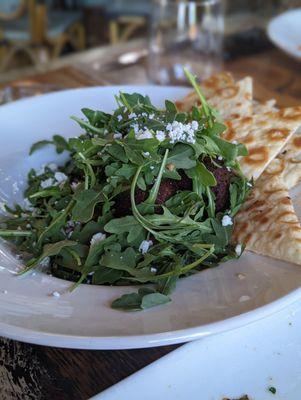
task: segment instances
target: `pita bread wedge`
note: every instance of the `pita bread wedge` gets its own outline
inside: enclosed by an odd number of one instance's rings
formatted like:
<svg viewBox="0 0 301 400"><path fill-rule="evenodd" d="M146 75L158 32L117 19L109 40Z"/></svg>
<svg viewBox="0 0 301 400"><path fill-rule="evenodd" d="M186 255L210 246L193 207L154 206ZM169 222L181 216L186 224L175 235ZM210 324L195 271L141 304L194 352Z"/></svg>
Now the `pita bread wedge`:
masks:
<svg viewBox="0 0 301 400"><path fill-rule="evenodd" d="M298 218L295 213L288 191L282 178L281 173L277 172L277 163L273 161L274 167L271 167L270 172L265 171L256 183L250 195L236 216L235 221L233 237L233 243L246 244L246 249L262 255L268 256L297 264L301 264L301 227Z"/></svg>
<svg viewBox="0 0 301 400"><path fill-rule="evenodd" d="M283 179L288 189L290 189L297 185L301 180L301 129L299 129L293 136L289 141L277 158L278 161L281 166Z"/></svg>
<svg viewBox="0 0 301 400"><path fill-rule="evenodd" d="M240 157L239 162L243 172L250 180L252 177L256 180L266 168L271 161L278 155L301 124L301 107L292 107L283 109L270 111L266 109L245 117L235 118L224 121L228 128L223 135L223 138L231 142L235 141L245 144L249 152L248 156L244 157Z"/></svg>
<svg viewBox="0 0 301 400"><path fill-rule="evenodd" d="M235 82L231 74L227 73L221 73L210 78L202 82L201 88L209 104L218 111L222 119L236 118L246 116L252 114L252 90L253 86L251 77L247 77L237 82ZM195 105L200 105L199 98L195 92L191 92L186 97L175 103L180 111L189 111Z"/></svg>
<svg viewBox="0 0 301 400"><path fill-rule="evenodd" d="M290 189L297 185L301 180L301 129L298 129L288 142L281 152L280 152L275 160L274 166L272 164L272 170L276 165L278 172L282 171L282 176L285 183L288 189ZM272 99L263 103L259 102L253 101L253 111L255 114L259 112L277 111L276 105L276 101Z"/></svg>

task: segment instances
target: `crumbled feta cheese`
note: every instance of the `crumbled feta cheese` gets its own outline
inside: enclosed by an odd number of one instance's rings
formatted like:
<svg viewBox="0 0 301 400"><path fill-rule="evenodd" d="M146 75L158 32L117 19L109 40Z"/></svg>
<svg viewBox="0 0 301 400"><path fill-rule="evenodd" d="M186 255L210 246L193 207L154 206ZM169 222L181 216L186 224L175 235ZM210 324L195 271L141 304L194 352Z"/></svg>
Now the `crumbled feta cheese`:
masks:
<svg viewBox="0 0 301 400"><path fill-rule="evenodd" d="M161 142L165 140L165 133L162 131L156 131L156 137L159 142Z"/></svg>
<svg viewBox="0 0 301 400"><path fill-rule="evenodd" d="M98 244L100 242L106 238L106 234L100 232L95 234L92 237L90 242L91 246Z"/></svg>
<svg viewBox="0 0 301 400"><path fill-rule="evenodd" d="M32 209L33 207L33 206L29 200L28 198L24 198L23 205L24 203L24 208L28 210Z"/></svg>
<svg viewBox="0 0 301 400"><path fill-rule="evenodd" d="M198 129L198 125L199 126L197 121L193 121L190 123L184 124L180 122L176 121L172 122L174 123L168 123L166 127L171 143L174 143L179 141L191 143L195 143L195 133Z"/></svg>
<svg viewBox="0 0 301 400"><path fill-rule="evenodd" d="M237 244L235 248L235 252L237 256L240 256L242 252L242 246L241 244Z"/></svg>
<svg viewBox="0 0 301 400"><path fill-rule="evenodd" d="M54 185L54 180L53 178L49 178L45 180L40 183L41 188L44 189L48 188Z"/></svg>
<svg viewBox="0 0 301 400"><path fill-rule="evenodd" d="M218 160L221 161L223 160L223 157L222 156L218 156Z"/></svg>
<svg viewBox="0 0 301 400"><path fill-rule="evenodd" d="M47 166L50 170L54 172L57 171L58 168L57 164L53 163L49 163Z"/></svg>
<svg viewBox="0 0 301 400"><path fill-rule="evenodd" d="M234 141L233 139L232 144L236 144L235 145L239 143L235 140Z"/></svg>
<svg viewBox="0 0 301 400"><path fill-rule="evenodd" d="M153 267L151 267L150 270L151 273L156 273L157 272L157 268Z"/></svg>
<svg viewBox="0 0 301 400"><path fill-rule="evenodd" d="M151 246L153 245L153 242L150 240L146 241L148 240L143 240L140 245L139 247L139 251L143 254L146 254Z"/></svg>
<svg viewBox="0 0 301 400"><path fill-rule="evenodd" d="M194 121L191 122L191 125L192 129L196 131L197 129L198 131L199 126L198 122L194 120Z"/></svg>
<svg viewBox="0 0 301 400"><path fill-rule="evenodd" d="M65 173L59 172L55 172L54 176L56 180L59 184L64 182L68 179L67 175L63 174Z"/></svg>
<svg viewBox="0 0 301 400"><path fill-rule="evenodd" d="M50 257L45 257L39 264L39 266L44 267L48 267L50 262Z"/></svg>
<svg viewBox="0 0 301 400"><path fill-rule="evenodd" d="M152 171L155 167L154 166L150 166L150 168Z"/></svg>
<svg viewBox="0 0 301 400"><path fill-rule="evenodd" d="M61 296L59 292L55 291L53 293L52 291L52 296L56 298L60 298L60 296Z"/></svg>
<svg viewBox="0 0 301 400"><path fill-rule="evenodd" d="M26 224L26 228L29 229L31 229L31 224L27 223L29 224Z"/></svg>
<svg viewBox="0 0 301 400"><path fill-rule="evenodd" d="M231 168L227 166L226 168L228 172L229 171L230 173L231 169Z"/></svg>
<svg viewBox="0 0 301 400"><path fill-rule="evenodd" d="M78 182L72 182L71 185L72 190L75 191L75 190L78 186L80 183Z"/></svg>
<svg viewBox="0 0 301 400"><path fill-rule="evenodd" d="M145 112L144 111L141 115L144 117L147 117L149 115Z"/></svg>
<svg viewBox="0 0 301 400"><path fill-rule="evenodd" d="M45 166L47 165L43 164L40 169L35 171L36 172L36 176L40 176L45 173Z"/></svg>
<svg viewBox="0 0 301 400"><path fill-rule="evenodd" d="M150 156L150 153L148 152L143 152L143 155L146 157Z"/></svg>
<svg viewBox="0 0 301 400"><path fill-rule="evenodd" d="M239 302L244 302L250 300L250 296L244 295L239 298Z"/></svg>
<svg viewBox="0 0 301 400"><path fill-rule="evenodd" d="M149 119L154 119L155 115L154 114L150 114L149 117Z"/></svg>
<svg viewBox="0 0 301 400"><path fill-rule="evenodd" d="M224 215L222 219L222 226L226 227L227 226L233 225L233 223L232 218L228 215Z"/></svg>
<svg viewBox="0 0 301 400"><path fill-rule="evenodd" d="M118 121L120 122L123 118L123 116L122 115L118 115L117 118Z"/></svg>
<svg viewBox="0 0 301 400"><path fill-rule="evenodd" d="M136 113L130 113L128 117L130 119L136 118L137 117Z"/></svg>
<svg viewBox="0 0 301 400"><path fill-rule="evenodd" d="M113 136L114 139L121 139L122 138L122 134L120 133L115 133Z"/></svg>
<svg viewBox="0 0 301 400"><path fill-rule="evenodd" d="M247 182L247 186L250 187L254 186L251 184L253 183Z"/></svg>
<svg viewBox="0 0 301 400"><path fill-rule="evenodd" d="M153 137L153 135L150 130L146 129L143 131L139 131L137 136L136 134L136 136L137 140L148 139L154 138Z"/></svg>
<svg viewBox="0 0 301 400"><path fill-rule="evenodd" d="M245 275L241 273L237 273L236 276L237 276L239 280L244 280L245 279Z"/></svg>
<svg viewBox="0 0 301 400"><path fill-rule="evenodd" d="M5 203L4 202L0 202L0 210L4 212L6 211L5 207Z"/></svg>
<svg viewBox="0 0 301 400"><path fill-rule="evenodd" d="M139 126L138 124L133 124L132 127L134 130L135 135L139 134L140 131Z"/></svg>

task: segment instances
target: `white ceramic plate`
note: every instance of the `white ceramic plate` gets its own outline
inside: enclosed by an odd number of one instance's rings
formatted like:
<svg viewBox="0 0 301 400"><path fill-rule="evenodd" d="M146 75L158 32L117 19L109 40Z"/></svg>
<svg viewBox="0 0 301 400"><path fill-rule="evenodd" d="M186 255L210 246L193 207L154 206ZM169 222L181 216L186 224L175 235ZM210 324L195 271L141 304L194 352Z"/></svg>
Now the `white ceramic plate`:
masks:
<svg viewBox="0 0 301 400"><path fill-rule="evenodd" d="M92 400L121 400L125 399L140 400L143 394L143 400L221 400L225 398L236 399L247 394L250 400L300 400L301 394L301 342L300 338L301 320L301 302L299 301L286 309L269 317L245 327L232 331L206 338L186 345L164 357L98 395ZM268 389L272 387L276 388L276 394L272 394Z"/></svg>
<svg viewBox="0 0 301 400"><path fill-rule="evenodd" d="M3 245L0 251L0 335L34 343L63 347L101 349L133 348L163 345L187 341L242 326L278 311L301 296L301 270L298 266L247 253L238 261L228 263L181 280L172 296L172 303L142 312L128 313L110 309L110 302L121 294L133 291L130 287L111 287L82 285L74 292L68 293L68 282L39 273L17 278L14 273L19 263ZM114 96L120 89L148 94L157 105L163 105L163 99L178 99L188 92L183 88L145 86L121 88L113 87L80 89L55 93L21 101L0 107L0 169L0 200L16 201L22 198L21 188L30 166L37 168L43 163L60 160L50 147L28 158L28 150L33 141L51 137L56 132L67 137L80 134L79 127L69 119L70 114L79 116L81 107L99 108L110 112L114 106ZM58 299L50 295L54 291L62 292L62 296ZM245 273L245 280L238 279L237 273ZM297 204L301 216L301 203ZM298 197L297 189L294 199Z"/></svg>
<svg viewBox="0 0 301 400"><path fill-rule="evenodd" d="M290 55L298 59L301 59L301 8L288 11L278 16L271 20L269 24L267 29L268 35L274 44Z"/></svg>

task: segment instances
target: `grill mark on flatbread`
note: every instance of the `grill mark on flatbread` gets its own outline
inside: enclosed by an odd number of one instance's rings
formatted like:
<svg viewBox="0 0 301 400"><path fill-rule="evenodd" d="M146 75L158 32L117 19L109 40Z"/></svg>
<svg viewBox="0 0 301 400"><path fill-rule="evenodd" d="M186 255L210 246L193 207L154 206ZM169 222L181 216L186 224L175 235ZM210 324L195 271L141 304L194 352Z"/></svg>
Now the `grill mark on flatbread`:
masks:
<svg viewBox="0 0 301 400"><path fill-rule="evenodd" d="M230 141L236 141L245 144L249 152L248 156L239 158L239 162L244 173L249 178L258 179L261 174L267 167L270 163L284 147L297 129L301 124L301 107L292 107L280 110L267 111L267 107L262 114L258 105L258 113L251 116L244 116L238 119L225 121L228 130L222 134L223 138ZM283 168L279 164L277 168Z"/></svg>
<svg viewBox="0 0 301 400"><path fill-rule="evenodd" d="M282 178L281 172L277 174L265 171L257 181L246 201L243 205L241 209L235 217L234 230L232 238L233 243L246 244L246 249L256 253L291 262L296 263L301 265L301 227L293 207L288 191Z"/></svg>
<svg viewBox="0 0 301 400"><path fill-rule="evenodd" d="M243 116L249 116L252 112L252 78L247 77L240 81L235 82L231 74L227 73L221 73L203 81L200 86L209 104L218 110L222 118L222 119L239 118ZM175 102L180 112L181 111L190 111L194 105L200 105L200 101L198 96L194 91L186 95L183 99Z"/></svg>

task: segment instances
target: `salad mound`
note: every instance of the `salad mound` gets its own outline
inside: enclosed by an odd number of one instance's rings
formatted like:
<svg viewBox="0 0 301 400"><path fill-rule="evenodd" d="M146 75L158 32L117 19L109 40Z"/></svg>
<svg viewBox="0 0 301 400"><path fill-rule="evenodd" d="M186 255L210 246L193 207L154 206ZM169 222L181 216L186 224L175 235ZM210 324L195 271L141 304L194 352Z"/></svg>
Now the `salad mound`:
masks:
<svg viewBox="0 0 301 400"><path fill-rule="evenodd" d="M202 106L193 108L191 112L180 112L172 101L166 101L164 110L155 107L147 96L136 93L131 94L121 93L116 97L117 107L112 114L83 108L84 119L73 118L85 132L80 137L68 139L55 135L52 140L41 141L32 146L30 154L49 144L54 145L58 153L68 152L68 160L63 166L47 165L40 171L30 170L28 177L28 186L25 192L25 205L6 206L7 214L2 220L0 234L11 241L27 260L22 274L42 265L47 265L50 274L73 282L72 289L81 283L101 285L116 285L151 284L142 286L137 292L124 295L112 303L112 307L127 310L139 310L168 302L178 279L230 259L237 258L242 253L231 242L233 219L246 197L250 184L241 171L236 157L247 155L244 145L224 141L219 135L227 128L219 121L217 113L206 102L193 76L186 71L187 76L200 98Z"/></svg>

